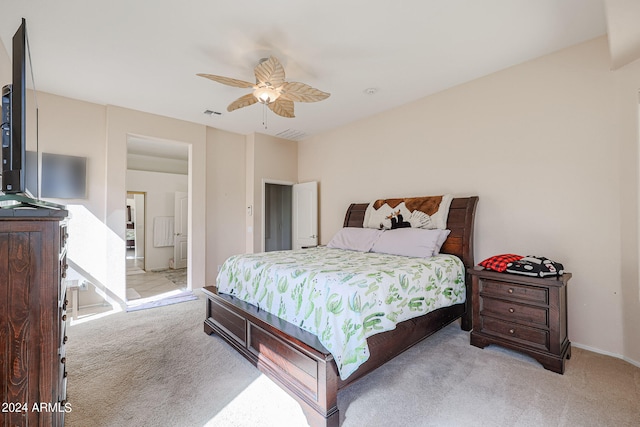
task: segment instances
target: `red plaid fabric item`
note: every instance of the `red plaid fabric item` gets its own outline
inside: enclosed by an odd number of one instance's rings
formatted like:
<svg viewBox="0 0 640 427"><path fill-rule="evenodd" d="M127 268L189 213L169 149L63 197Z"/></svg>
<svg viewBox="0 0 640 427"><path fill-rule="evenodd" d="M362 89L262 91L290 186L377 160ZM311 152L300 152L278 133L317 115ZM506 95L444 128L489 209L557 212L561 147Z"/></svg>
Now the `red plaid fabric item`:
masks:
<svg viewBox="0 0 640 427"><path fill-rule="evenodd" d="M507 264L524 258L524 256L512 254L501 254L490 257L479 263L479 265L487 269L488 269L500 272L504 272L507 268Z"/></svg>

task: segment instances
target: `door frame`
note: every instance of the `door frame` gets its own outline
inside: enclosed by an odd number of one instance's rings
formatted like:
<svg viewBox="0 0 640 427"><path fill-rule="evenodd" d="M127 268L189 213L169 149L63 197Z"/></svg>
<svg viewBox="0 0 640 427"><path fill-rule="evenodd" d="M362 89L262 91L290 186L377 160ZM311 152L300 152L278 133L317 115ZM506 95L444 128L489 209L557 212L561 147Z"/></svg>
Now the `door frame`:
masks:
<svg viewBox="0 0 640 427"><path fill-rule="evenodd" d="M261 188L262 193L261 204L261 230L260 251L263 252L265 251L266 225L266 184L273 184L293 187L296 182L278 180L270 179L263 178Z"/></svg>
<svg viewBox="0 0 640 427"><path fill-rule="evenodd" d="M142 269L146 271L146 247L147 225L147 192L143 191L127 190L126 195L141 195L143 196L143 213L144 221L143 228L144 226L143 234L143 238L141 239L141 243L143 247L143 252L144 256ZM136 238L135 242L136 248L135 252L137 253L138 239L138 234L136 231ZM136 228L137 220L136 222L134 217L134 231Z"/></svg>
<svg viewBox="0 0 640 427"><path fill-rule="evenodd" d="M176 202L174 205L174 268L187 268L188 273L188 261L189 257L188 248L188 244L190 237L188 231L188 227L190 215L189 210L189 195L188 191L175 191L174 194L174 201L177 202L179 195L184 195L187 201L187 211L186 226L187 230L183 230L180 223L180 231L185 231L186 236L187 252L187 259L185 260L184 267L182 267L182 263L179 263L178 258L178 254L180 253L179 240L178 236L182 235L184 233L179 233L178 227L179 219L177 214L179 207Z"/></svg>

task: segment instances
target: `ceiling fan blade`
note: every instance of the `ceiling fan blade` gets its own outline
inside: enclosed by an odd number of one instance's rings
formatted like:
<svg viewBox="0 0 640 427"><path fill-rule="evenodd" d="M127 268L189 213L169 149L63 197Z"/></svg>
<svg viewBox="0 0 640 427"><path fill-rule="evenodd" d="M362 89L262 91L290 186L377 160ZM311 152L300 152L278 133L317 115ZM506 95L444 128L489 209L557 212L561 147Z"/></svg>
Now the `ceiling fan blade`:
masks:
<svg viewBox="0 0 640 427"><path fill-rule="evenodd" d="M248 82L244 81L227 77L220 76L209 74L197 74L197 76L203 77L223 84L235 87L246 88L253 88L255 84Z"/></svg>
<svg viewBox="0 0 640 427"><path fill-rule="evenodd" d="M260 63L255 67L254 71L257 81L264 84L269 84L276 88L283 84L285 80L285 72L283 67L279 61L271 55L268 59Z"/></svg>
<svg viewBox="0 0 640 427"><path fill-rule="evenodd" d="M257 102L257 99L252 95L254 94L250 93L239 98L233 102L227 107L227 111L231 112L237 109L249 106Z"/></svg>
<svg viewBox="0 0 640 427"><path fill-rule="evenodd" d="M290 100L297 102L315 102L323 100L329 97L330 94L303 83L295 82L286 82L281 87L281 92L280 99Z"/></svg>
<svg viewBox="0 0 640 427"><path fill-rule="evenodd" d="M270 109L276 114L288 118L295 118L294 111L294 105L293 101L287 100L283 100L282 98L278 98L275 102L267 104Z"/></svg>

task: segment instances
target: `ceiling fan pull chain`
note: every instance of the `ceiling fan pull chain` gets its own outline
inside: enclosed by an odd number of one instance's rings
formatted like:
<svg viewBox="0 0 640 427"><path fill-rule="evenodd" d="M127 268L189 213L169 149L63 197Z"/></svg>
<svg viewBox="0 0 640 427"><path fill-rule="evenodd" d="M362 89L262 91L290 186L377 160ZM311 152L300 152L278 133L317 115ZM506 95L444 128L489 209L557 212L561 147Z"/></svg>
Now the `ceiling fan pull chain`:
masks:
<svg viewBox="0 0 640 427"><path fill-rule="evenodd" d="M267 127L267 122L268 118L267 111L267 103L263 104L263 125L266 131Z"/></svg>

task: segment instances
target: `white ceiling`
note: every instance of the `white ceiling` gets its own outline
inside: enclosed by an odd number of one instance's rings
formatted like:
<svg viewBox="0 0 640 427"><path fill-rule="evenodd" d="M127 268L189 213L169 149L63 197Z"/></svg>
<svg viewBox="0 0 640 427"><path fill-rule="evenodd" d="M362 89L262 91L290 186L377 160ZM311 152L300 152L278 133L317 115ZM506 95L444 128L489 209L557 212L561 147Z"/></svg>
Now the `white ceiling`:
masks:
<svg viewBox="0 0 640 427"><path fill-rule="evenodd" d="M181 119L243 134L258 132L274 135L284 132L301 138L369 116L517 64L605 34L607 30L603 0L412 0L398 1L366 0L302 2L290 0L250 1L192 0L112 0L106 1L64 0L0 0L0 38L10 53L11 39L23 16L27 21L37 90L101 104L109 104ZM229 87L195 76L202 72L253 81L253 69L260 59L271 55L278 57L285 67L288 81L301 81L332 94L329 99L316 103L296 103L296 119L282 118L268 111L267 130L263 125L263 106L258 104L229 113L225 106L250 90ZM203 114L206 109L223 113L219 116ZM378 90L372 95L365 93L368 87Z"/></svg>

